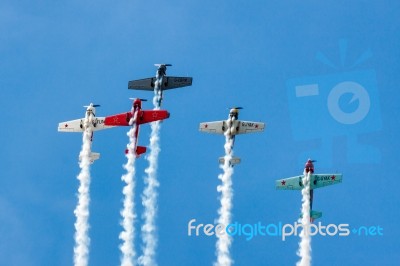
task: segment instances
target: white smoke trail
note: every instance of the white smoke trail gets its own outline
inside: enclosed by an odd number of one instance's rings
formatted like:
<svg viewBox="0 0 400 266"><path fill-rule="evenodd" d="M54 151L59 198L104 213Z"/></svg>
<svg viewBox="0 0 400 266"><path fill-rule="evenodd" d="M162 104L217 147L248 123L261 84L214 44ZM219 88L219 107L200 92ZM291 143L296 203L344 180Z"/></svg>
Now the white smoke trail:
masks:
<svg viewBox="0 0 400 266"><path fill-rule="evenodd" d="M219 216L217 224L227 225L231 223L231 215L233 193L232 184L233 167L231 166L230 161L232 159L233 153L232 146L233 148L233 141L228 135L229 130L225 133L226 141L224 147L225 150L224 163L221 167L223 170L223 174L221 174L217 177L222 181L222 185L217 186L217 191L221 193L220 201L221 205L220 209L218 211ZM232 237L227 234L222 234L217 236L216 250L217 260L214 264L216 266L230 266L233 262L232 258L231 258L229 249L231 245L232 241Z"/></svg>
<svg viewBox="0 0 400 266"><path fill-rule="evenodd" d="M160 149L159 140L160 142L159 134L161 125L159 121L151 123L150 151L150 155L146 157L150 165L145 170L146 176L144 180L145 188L142 197L142 203L144 207L143 220L144 218L144 224L141 229L142 230L143 246L143 254L139 259L139 264L146 266L152 266L157 265L155 258L157 243L156 227L155 222L157 211L157 199L158 195L157 190L159 183L157 179L158 159ZM153 99L154 107L155 111L159 109L158 103L160 95L156 94ZM155 86L159 86L158 81Z"/></svg>
<svg viewBox="0 0 400 266"><path fill-rule="evenodd" d="M146 176L144 181L146 186L142 196L142 203L144 207L144 215L143 213L144 224L142 227L142 236L144 245L143 250L143 255L141 256L139 261L141 265L149 266L152 265L157 265L155 258L155 252L157 245L156 227L155 222L157 207L157 196L158 198L157 189L159 183L157 179L158 157L160 151L159 144L159 135L160 125L159 120L151 124L150 152L150 154L147 158L149 165L145 170Z"/></svg>
<svg viewBox="0 0 400 266"><path fill-rule="evenodd" d="M74 265L79 266L86 266L88 263L90 239L88 235L89 225L88 220L89 216L90 188L90 164L91 144L92 130L91 126L93 118L92 114L90 114L85 117L84 123L83 142L80 154L80 166L81 170L77 178L81 182L78 191L78 203L74 211L76 218L75 227L76 233L75 231L74 261Z"/></svg>
<svg viewBox="0 0 400 266"><path fill-rule="evenodd" d="M300 258L296 265L299 266L307 266L311 265L311 246L310 223L310 172L307 174L305 170L303 174L304 176L303 180L302 199L302 211L301 209L302 215L301 222L303 227L302 231L300 235L301 240L299 244L299 249L297 254Z"/></svg>
<svg viewBox="0 0 400 266"><path fill-rule="evenodd" d="M123 230L118 237L124 242L120 245L120 249L122 253L121 262L122 266L134 266L134 260L136 255L134 247L134 221L136 217L134 210L134 194L135 182L134 178L135 174L135 167L136 153L135 149L136 143L136 135L135 137L137 112L132 109L133 115L129 122L130 125L133 125L127 134L129 138L129 144L127 145L128 151L126 155L127 159L127 163L123 166L127 172L120 178L126 183L123 189L124 199L123 206L123 210L121 210L121 215L123 219L121 223Z"/></svg>

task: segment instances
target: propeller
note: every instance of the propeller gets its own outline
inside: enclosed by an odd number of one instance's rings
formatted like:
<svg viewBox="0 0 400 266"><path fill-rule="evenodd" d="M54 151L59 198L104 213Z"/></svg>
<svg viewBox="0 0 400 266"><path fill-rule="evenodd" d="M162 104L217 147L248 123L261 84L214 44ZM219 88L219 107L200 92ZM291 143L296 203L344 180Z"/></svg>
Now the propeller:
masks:
<svg viewBox="0 0 400 266"><path fill-rule="evenodd" d="M240 110L244 108L242 107L232 107L229 109L236 109Z"/></svg>
<svg viewBox="0 0 400 266"><path fill-rule="evenodd" d="M147 101L147 99L135 98L130 98L128 99L135 101L133 100Z"/></svg>
<svg viewBox="0 0 400 266"><path fill-rule="evenodd" d="M158 67L165 66L165 67L168 66L172 66L172 64L153 64Z"/></svg>
<svg viewBox="0 0 400 266"><path fill-rule="evenodd" d="M91 107L100 107L100 105L96 104L92 104L91 102L91 104L87 106L82 106L86 108Z"/></svg>

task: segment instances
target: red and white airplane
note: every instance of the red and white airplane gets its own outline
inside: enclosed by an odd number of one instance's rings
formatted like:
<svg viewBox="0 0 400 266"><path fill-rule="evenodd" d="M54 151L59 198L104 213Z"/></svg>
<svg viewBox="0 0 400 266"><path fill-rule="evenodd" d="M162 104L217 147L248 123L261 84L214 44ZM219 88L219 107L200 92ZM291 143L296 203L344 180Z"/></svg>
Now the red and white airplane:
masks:
<svg viewBox="0 0 400 266"><path fill-rule="evenodd" d="M133 122L136 124L136 129L134 133L136 140L134 150L137 157L142 154L146 152L146 147L142 146L137 146L137 142L139 133L139 126L143 124L163 120L169 118L170 115L168 111L164 110L142 110L142 101L146 101L145 99L141 99L135 98L137 99L130 98L133 102L133 107L132 111L130 111L123 113L106 117L103 123L107 126L133 126L134 124L130 125L129 123L131 119L137 111L136 121ZM128 151L126 149L126 154Z"/></svg>
<svg viewBox="0 0 400 266"><path fill-rule="evenodd" d="M93 132L95 131L112 128L104 125L105 117L96 117L96 107L101 106L99 105L91 103L89 106L83 106L87 108L85 113L85 117L80 119L73 120L59 123L58 128L58 132L82 132L86 130L85 125L85 119L89 119L89 127L91 127L92 133L91 142L93 138ZM91 162L100 158L100 153L92 152L90 155Z"/></svg>
<svg viewBox="0 0 400 266"><path fill-rule="evenodd" d="M308 159L305 165L304 172L310 175L310 218L311 222L318 218L322 217L322 212L312 210L313 200L313 190L319 188L331 185L334 185L342 182L342 174L314 174L314 164L315 160ZM304 184L303 179L306 175L301 175L284 179L276 180L276 189L281 190L301 190L304 188Z"/></svg>

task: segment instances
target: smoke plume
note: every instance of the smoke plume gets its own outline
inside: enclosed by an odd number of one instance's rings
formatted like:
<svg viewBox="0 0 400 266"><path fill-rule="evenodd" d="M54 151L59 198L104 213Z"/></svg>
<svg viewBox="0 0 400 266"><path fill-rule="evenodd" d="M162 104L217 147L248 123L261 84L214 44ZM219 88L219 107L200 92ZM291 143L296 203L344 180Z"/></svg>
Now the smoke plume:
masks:
<svg viewBox="0 0 400 266"><path fill-rule="evenodd" d="M129 122L130 125L133 125L127 134L129 138L129 144L127 145L128 151L126 155L127 159L127 163L123 166L126 172L121 178L125 183L123 190L124 199L123 204L123 208L121 211L121 215L123 219L121 223L123 230L118 237L124 242L120 245L120 249L122 253L121 262L121 266L131 266L135 265L134 260L136 255L134 245L134 223L136 216L134 208L135 170L136 150L135 152L136 140L135 132L136 130L136 124L137 112L132 109L133 115Z"/></svg>
<svg viewBox="0 0 400 266"><path fill-rule="evenodd" d="M88 265L90 239L88 235L89 225L88 218L89 220L90 184L91 179L90 172L90 168L91 160L90 162L92 129L90 125L92 124L93 116L94 115L90 114L85 117L84 123L83 142L80 154L80 165L81 170L77 178L80 182L80 185L78 189L78 202L74 212L76 217L75 228L74 265L77 266L84 266Z"/></svg>
<svg viewBox="0 0 400 266"><path fill-rule="evenodd" d="M297 254L300 258L296 265L299 266L309 266L311 263L311 246L310 223L310 172L308 173L304 172L303 184L304 186L302 190L302 211L301 209L302 215L301 221L303 228L300 234L300 238L299 249Z"/></svg>

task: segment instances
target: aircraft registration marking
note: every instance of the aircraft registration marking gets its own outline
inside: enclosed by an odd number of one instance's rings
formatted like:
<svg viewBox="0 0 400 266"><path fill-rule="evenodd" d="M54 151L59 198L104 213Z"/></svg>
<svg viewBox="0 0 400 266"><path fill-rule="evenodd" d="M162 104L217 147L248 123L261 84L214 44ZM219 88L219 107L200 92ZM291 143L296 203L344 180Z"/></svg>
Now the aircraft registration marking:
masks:
<svg viewBox="0 0 400 266"><path fill-rule="evenodd" d="M95 118L92 122L92 124L104 124L104 119L99 119Z"/></svg>
<svg viewBox="0 0 400 266"><path fill-rule="evenodd" d="M172 81L177 82L186 82L189 80L186 78L176 78Z"/></svg>
<svg viewBox="0 0 400 266"><path fill-rule="evenodd" d="M241 126L246 127L254 127L254 123L250 123L246 122L247 123L243 122L242 121Z"/></svg>
<svg viewBox="0 0 400 266"><path fill-rule="evenodd" d="M318 181L333 181L337 178L336 177L335 175L329 176L331 175L328 175L324 176L316 176L315 180Z"/></svg>

